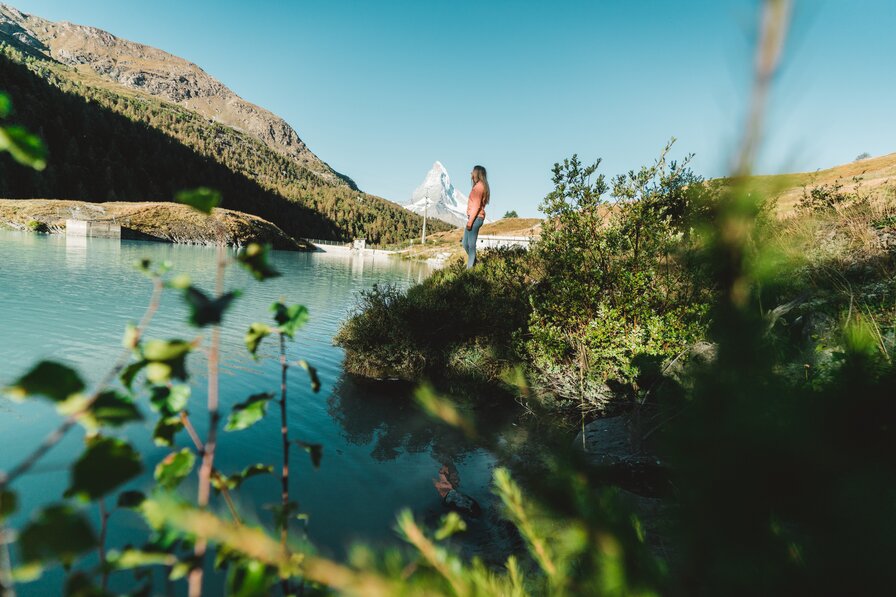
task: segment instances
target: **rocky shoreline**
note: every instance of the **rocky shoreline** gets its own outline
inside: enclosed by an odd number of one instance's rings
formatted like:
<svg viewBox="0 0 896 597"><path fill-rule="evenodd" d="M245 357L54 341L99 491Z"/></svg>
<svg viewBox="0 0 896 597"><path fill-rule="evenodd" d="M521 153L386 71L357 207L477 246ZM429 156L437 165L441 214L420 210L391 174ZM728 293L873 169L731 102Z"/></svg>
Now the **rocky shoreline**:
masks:
<svg viewBox="0 0 896 597"><path fill-rule="evenodd" d="M314 249L307 241L292 239L274 224L256 216L232 210L216 208L211 217L199 213L184 205L164 202L119 202L93 203L81 201L46 199L0 199L0 228L65 234L65 222L69 219L79 219L120 224L124 239L147 240L179 244L216 245L222 237L228 246L244 246L253 242L272 245L276 249L300 251L309 251Z"/></svg>

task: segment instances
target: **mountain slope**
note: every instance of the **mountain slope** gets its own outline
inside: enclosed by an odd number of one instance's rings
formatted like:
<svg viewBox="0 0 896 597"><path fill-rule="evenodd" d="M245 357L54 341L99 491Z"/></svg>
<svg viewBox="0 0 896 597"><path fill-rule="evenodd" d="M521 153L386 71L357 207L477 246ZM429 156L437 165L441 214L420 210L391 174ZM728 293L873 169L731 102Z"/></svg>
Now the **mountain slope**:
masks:
<svg viewBox="0 0 896 597"><path fill-rule="evenodd" d="M264 141L178 104L111 81L90 68L69 66L47 57L37 36L8 20L0 23L0 90L9 93L16 109L10 121L28 126L43 138L50 152L49 166L44 173L33 173L15 164L6 156L0 157L0 197L25 198L41 197L93 201L170 201L177 190L202 185L219 188L224 194L224 207L257 215L273 222L291 236L337 239L366 238L373 244L390 244L418 235L423 219L387 200L357 191L341 180L331 181L284 151L277 151Z"/></svg>
<svg viewBox="0 0 896 597"><path fill-rule="evenodd" d="M194 64L156 48L122 39L100 29L65 22L57 23L24 13L7 5L0 5L0 33L6 33L22 44L76 70L94 73L113 83L183 106L212 120L224 124L258 139L277 152L290 157L331 184L344 184L356 188L348 178L338 174L311 152L293 129L282 118L246 101Z"/></svg>

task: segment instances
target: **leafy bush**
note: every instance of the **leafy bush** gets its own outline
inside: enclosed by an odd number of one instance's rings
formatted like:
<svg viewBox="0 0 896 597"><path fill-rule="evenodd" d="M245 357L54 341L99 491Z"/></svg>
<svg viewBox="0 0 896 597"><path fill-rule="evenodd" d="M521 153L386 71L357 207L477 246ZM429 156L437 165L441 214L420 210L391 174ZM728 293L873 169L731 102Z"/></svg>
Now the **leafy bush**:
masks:
<svg viewBox="0 0 896 597"><path fill-rule="evenodd" d="M36 220L31 220L25 225L29 230L33 232L48 232L49 229L46 223Z"/></svg>
<svg viewBox="0 0 896 597"><path fill-rule="evenodd" d="M516 338L525 327L529 311L527 289L530 282L529 263L526 251L517 248L483 251L476 268L467 271L459 260L436 272L422 283L402 292L393 287L376 286L361 293L356 311L344 324L333 341L346 349L346 370L374 378L395 378L414 381L424 375L433 376L458 374L461 378L473 371L493 380L501 368L499 361L519 361Z"/></svg>
<svg viewBox="0 0 896 597"><path fill-rule="evenodd" d="M696 216L710 203L714 191L687 168L687 163L666 162L669 145L654 165L616 177L612 183L613 203L603 197L611 190L603 174L594 176L601 161L585 167L576 156L554 166L554 191L547 196L541 208L547 217L534 252L540 273L532 294L533 311L528 325L532 336L527 345L539 385L600 411L606 407L609 394L593 392L607 381L633 385L639 372L634 360L641 354L669 358L702 336L707 319L708 287L693 259L696 246L693 231ZM568 383L571 372L580 383Z"/></svg>
<svg viewBox="0 0 896 597"><path fill-rule="evenodd" d="M511 211L507 211L504 215L503 218L519 218L518 213L514 210L509 210Z"/></svg>

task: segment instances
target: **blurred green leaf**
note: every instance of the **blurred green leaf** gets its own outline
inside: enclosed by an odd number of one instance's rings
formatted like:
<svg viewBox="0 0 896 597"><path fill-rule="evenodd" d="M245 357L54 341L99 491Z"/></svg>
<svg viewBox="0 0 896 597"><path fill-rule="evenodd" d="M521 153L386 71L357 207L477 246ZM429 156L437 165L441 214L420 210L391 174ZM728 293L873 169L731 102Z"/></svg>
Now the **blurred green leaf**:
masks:
<svg viewBox="0 0 896 597"><path fill-rule="evenodd" d="M464 532L467 528L466 522L463 519L457 512L452 511L442 517L440 528L435 532L435 539L441 541L450 537L459 532Z"/></svg>
<svg viewBox="0 0 896 597"><path fill-rule="evenodd" d="M245 336L245 343L249 352L257 359L257 351L261 341L272 332L271 328L266 324L257 322L251 324L249 329Z"/></svg>
<svg viewBox="0 0 896 597"><path fill-rule="evenodd" d="M8 95L4 93L0 93L0 118L4 118L8 117L12 110L12 104L11 100Z"/></svg>
<svg viewBox="0 0 896 597"><path fill-rule="evenodd" d="M189 475L194 466L196 458L194 453L189 449L185 448L177 452L174 452L165 457L156 467L154 477L161 487L168 489L173 489L177 487L181 481Z"/></svg>
<svg viewBox="0 0 896 597"><path fill-rule="evenodd" d="M306 370L309 376L312 391L315 393L319 392L321 385L317 372L317 369L313 367L305 360L301 360L296 363L301 367Z"/></svg>
<svg viewBox="0 0 896 597"><path fill-rule="evenodd" d="M112 390L107 390L100 394L90 407L87 417L94 423L99 426L119 427L130 422L143 420L142 415L131 398Z"/></svg>
<svg viewBox="0 0 896 597"><path fill-rule="evenodd" d="M92 527L82 513L68 505L59 504L49 506L40 511L32 521L21 532L18 540L22 562L28 564L58 561L65 565L69 565L79 556L96 548L97 541Z"/></svg>
<svg viewBox="0 0 896 597"><path fill-rule="evenodd" d="M302 305L293 305L287 306L280 302L277 302L271 305L271 310L274 314L274 318L278 325L281 332L288 337L293 338L295 333L308 321L309 317L307 308Z"/></svg>
<svg viewBox="0 0 896 597"><path fill-rule="evenodd" d="M56 402L62 402L85 389L85 385L76 371L64 365L49 361L43 361L5 390L13 399L22 399L29 396L40 395L45 396Z"/></svg>
<svg viewBox="0 0 896 597"><path fill-rule="evenodd" d="M175 194L175 198L177 202L187 205L205 214L211 214L212 210L220 204L222 199L220 192L206 187L200 187L195 189L181 191Z"/></svg>
<svg viewBox="0 0 896 597"><path fill-rule="evenodd" d="M189 311L189 322L197 327L220 324L224 313L229 307L231 302L241 294L237 291L229 292L217 298L210 298L195 286L190 286L184 292L184 298L188 305Z"/></svg>
<svg viewBox="0 0 896 597"><path fill-rule="evenodd" d="M86 450L73 465L71 471L71 486L66 492L66 496L77 496L83 499L98 499L141 473L143 469L140 455L131 445L124 441L116 438L97 436L88 440Z"/></svg>
<svg viewBox="0 0 896 597"><path fill-rule="evenodd" d="M181 357L187 354L192 349L192 345L188 342L181 340L173 340L169 341L163 340L150 340L145 345L143 351L144 358L150 361L159 362L170 361Z"/></svg>
<svg viewBox="0 0 896 597"><path fill-rule="evenodd" d="M30 133L21 126L15 126L0 127L0 152L7 150L17 162L39 171L46 168L47 151L40 138Z"/></svg>
<svg viewBox="0 0 896 597"><path fill-rule="evenodd" d="M258 595L269 595L279 579L276 569L255 560L245 560L229 567L226 581L227 595L234 597L252 597Z"/></svg>
<svg viewBox="0 0 896 597"><path fill-rule="evenodd" d="M282 275L270 265L268 261L269 253L271 249L269 245L262 245L255 243L251 243L237 257L237 261L253 275L257 280L261 281Z"/></svg>
<svg viewBox="0 0 896 597"><path fill-rule="evenodd" d="M290 520L299 513L299 504L294 501L290 501L285 504L280 503L267 505L264 507L272 512L274 519L275 527L279 529L285 528Z"/></svg>
<svg viewBox="0 0 896 597"><path fill-rule="evenodd" d="M231 414L225 426L225 431L237 431L245 429L253 425L265 416L268 402L275 396L270 393L259 393L251 396L245 401L234 406Z"/></svg>
<svg viewBox="0 0 896 597"><path fill-rule="evenodd" d="M122 342L122 346L127 349L132 349L136 348L139 338L139 331L136 325L130 322L126 327Z"/></svg>
<svg viewBox="0 0 896 597"><path fill-rule="evenodd" d="M150 395L150 405L155 411L167 416L172 416L177 414L186 408L191 392L191 388L186 385L172 385L168 386L153 386Z"/></svg>
<svg viewBox="0 0 896 597"><path fill-rule="evenodd" d="M185 274L181 274L173 278L166 283L167 287L178 290L185 290L191 286L191 278Z"/></svg>
<svg viewBox="0 0 896 597"><path fill-rule="evenodd" d="M244 481L255 476L273 473L273 467L270 465L259 464L249 465L241 472L226 476L219 475L212 479L213 486L219 491L223 488L230 490L235 490L239 488Z"/></svg>
<svg viewBox="0 0 896 597"><path fill-rule="evenodd" d="M307 452L310 456L312 464L315 469L319 469L322 458L323 446L317 443L307 443L296 439L296 444Z"/></svg>
<svg viewBox="0 0 896 597"><path fill-rule="evenodd" d="M181 340L150 340L143 345L143 356L146 361L146 376L148 381L158 385L167 384L172 378L186 380L188 376L185 361L187 355L193 348L191 343Z"/></svg>
<svg viewBox="0 0 896 597"><path fill-rule="evenodd" d="M127 548L119 552L111 550L107 556L108 563L116 570L126 570L150 566L173 566L177 561L177 557L172 554L164 552L155 552L131 548Z"/></svg>
<svg viewBox="0 0 896 597"><path fill-rule="evenodd" d="M18 499L16 494L8 490L2 490L0 493L0 521L2 521L16 511L18 504Z"/></svg>
<svg viewBox="0 0 896 597"><path fill-rule="evenodd" d="M139 372L143 370L148 365L148 361L144 360L140 360L125 367L119 377L125 387L129 390L131 390L133 386L133 382Z"/></svg>
<svg viewBox="0 0 896 597"><path fill-rule="evenodd" d="M174 442L174 437L184 426L183 422L179 416L165 416L161 417L154 428L152 437L156 446L172 446Z"/></svg>
<svg viewBox="0 0 896 597"><path fill-rule="evenodd" d="M146 498L145 494L139 491L133 490L125 491L119 494L117 501L117 507L122 508L131 509L138 508Z"/></svg>

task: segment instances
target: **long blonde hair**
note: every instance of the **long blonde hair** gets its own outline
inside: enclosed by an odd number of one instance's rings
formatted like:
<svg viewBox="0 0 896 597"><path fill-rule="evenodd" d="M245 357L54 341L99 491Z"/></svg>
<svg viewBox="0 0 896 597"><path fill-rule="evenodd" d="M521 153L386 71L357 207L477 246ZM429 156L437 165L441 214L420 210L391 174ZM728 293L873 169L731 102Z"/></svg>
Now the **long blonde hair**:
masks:
<svg viewBox="0 0 896 597"><path fill-rule="evenodd" d="M487 173L486 168L480 165L476 165L473 169L473 183L474 187L477 182L482 182L484 187L483 200L483 206L488 205L490 198L490 187L487 178Z"/></svg>

